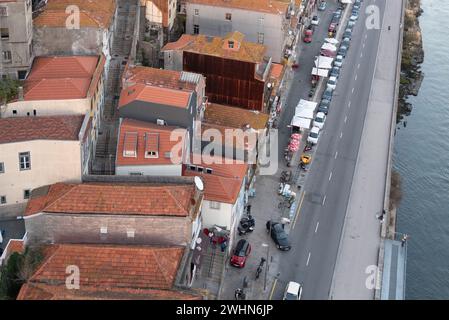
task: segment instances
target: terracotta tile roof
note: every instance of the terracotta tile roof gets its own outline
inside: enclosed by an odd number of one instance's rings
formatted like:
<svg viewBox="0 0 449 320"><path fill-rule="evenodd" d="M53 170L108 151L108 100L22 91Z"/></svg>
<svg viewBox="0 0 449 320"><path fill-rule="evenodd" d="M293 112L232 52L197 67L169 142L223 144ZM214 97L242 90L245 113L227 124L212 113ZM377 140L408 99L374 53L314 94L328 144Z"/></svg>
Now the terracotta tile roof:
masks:
<svg viewBox="0 0 449 320"><path fill-rule="evenodd" d="M69 14L66 13L66 8L71 5L76 5L80 10L80 27L105 28L109 28L113 20L116 7L116 1L112 0L49 0L43 12L33 19L33 25L37 27L55 27L66 28L66 21Z"/></svg>
<svg viewBox="0 0 449 320"><path fill-rule="evenodd" d="M208 103L204 115L204 122L230 128L244 129L248 126L254 129L264 129L266 126L269 119L269 115L263 113L230 106L217 104L213 103Z"/></svg>
<svg viewBox="0 0 449 320"><path fill-rule="evenodd" d="M245 177L248 171L248 165L240 161L222 158L218 158L214 161L215 158L202 156L198 161L194 155L192 155L189 163L194 165L203 167L205 169L212 169L212 173L206 173L206 171L200 172L196 170L191 170L188 165L184 166L184 170L183 175L188 176L199 176L203 179L205 187L204 190L204 199L207 200L233 204L236 202Z"/></svg>
<svg viewBox="0 0 449 320"><path fill-rule="evenodd" d="M34 140L78 140L78 136L85 116L79 115L74 116L56 116L34 117L20 117L4 118L0 119L0 144Z"/></svg>
<svg viewBox="0 0 449 320"><path fill-rule="evenodd" d="M169 43L162 48L162 51L173 50L182 50L182 51L214 56L241 61L245 61L254 63L258 63L262 62L266 52L266 47L260 44L249 42L243 40L238 48L232 49L228 49L225 45L228 38L240 39L241 37L239 32L235 32L222 38L220 37L213 37L202 35L182 35L180 39L173 43Z"/></svg>
<svg viewBox="0 0 449 320"><path fill-rule="evenodd" d="M12 254L17 252L18 253L23 253L25 248L24 245L24 241L20 239L10 239L5 249L6 253L7 258L8 257Z"/></svg>
<svg viewBox="0 0 449 320"><path fill-rule="evenodd" d="M288 7L288 3L280 1L272 0L225 0L227 1L219 0L187 0L187 3L213 6L222 7L241 9L252 11L256 11L260 12L276 14L285 14Z"/></svg>
<svg viewBox="0 0 449 320"><path fill-rule="evenodd" d="M62 245L51 245L46 248L44 261L30 279L22 288L18 296L18 300L39 299L171 299L194 299L199 297L178 291L173 286L176 275L185 249L181 247L120 246L112 245L90 245L64 244ZM80 271L80 290L68 290L65 285L67 274L65 268L70 265L77 265Z"/></svg>
<svg viewBox="0 0 449 320"><path fill-rule="evenodd" d="M175 130L181 134L185 142L183 146L187 143L187 130L183 128L172 127L168 126L161 126L146 122L128 119L124 119L121 123L119 137L117 145L117 153L116 166L150 165L164 165L181 164L186 155L183 153L184 149L174 149L180 141L179 135L174 133ZM145 158L145 149L146 133L157 134L158 138L158 145L156 146L158 151L158 158ZM124 157L125 141L125 136L131 133L137 133L136 153L136 157ZM178 154L172 154L170 158L166 156L173 150L178 151ZM172 133L174 134L172 142L171 137Z"/></svg>
<svg viewBox="0 0 449 320"><path fill-rule="evenodd" d="M51 57L37 57L34 61L30 73L25 82L24 91L24 100L48 100L71 99L79 99L86 98L93 83L97 82L103 71L104 64L104 60L97 56L53 56Z"/></svg>
<svg viewBox="0 0 449 320"><path fill-rule="evenodd" d="M282 76L285 70L284 65L277 63L272 63L270 73L270 77L271 77L279 81L282 79Z"/></svg>
<svg viewBox="0 0 449 320"><path fill-rule="evenodd" d="M176 71L164 69L151 68L151 67L136 66L134 67L128 66L124 72L123 81L131 85L138 83L146 84L148 85L162 87L174 89L191 90L195 90L197 85L196 83L187 81L182 81L180 76L184 73L185 74L196 75L199 79L204 77L202 75L193 73L188 73L180 71Z"/></svg>
<svg viewBox="0 0 449 320"><path fill-rule="evenodd" d="M140 82L122 90L121 93L119 103L119 108L124 106L136 100L141 101L157 104L165 105L182 108L188 108L190 100L192 96L192 91L177 90L141 84Z"/></svg>
<svg viewBox="0 0 449 320"><path fill-rule="evenodd" d="M91 183L73 184L57 183L49 187L47 193L36 197L32 196L27 205L25 212L25 217L40 212L51 213L84 214L136 215L159 216L188 216L193 205L191 201L195 194L195 187L192 185L158 185L142 183Z"/></svg>
<svg viewBox="0 0 449 320"><path fill-rule="evenodd" d="M205 137L209 137L210 130L214 130L212 132L216 130L221 134L221 141L217 141L217 137L213 137L215 143L219 143L222 145L233 146L233 148L249 151L254 149L257 145L258 132L251 129L248 131L243 130L244 135L240 138L238 134L232 135L234 128L204 121L201 124L201 128L202 140L205 142L212 142ZM229 129L231 131L229 134Z"/></svg>

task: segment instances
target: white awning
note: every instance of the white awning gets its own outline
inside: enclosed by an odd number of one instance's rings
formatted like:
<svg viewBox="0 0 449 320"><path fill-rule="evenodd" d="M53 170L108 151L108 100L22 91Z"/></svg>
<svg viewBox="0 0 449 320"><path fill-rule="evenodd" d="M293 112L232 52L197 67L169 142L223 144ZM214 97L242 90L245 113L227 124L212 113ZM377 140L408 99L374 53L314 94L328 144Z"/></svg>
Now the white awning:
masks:
<svg viewBox="0 0 449 320"><path fill-rule="evenodd" d="M313 119L314 117L314 109L298 109L298 107L295 111L295 113L294 117L299 117L309 119Z"/></svg>
<svg viewBox="0 0 449 320"><path fill-rule="evenodd" d="M311 74L314 75L321 77L328 77L329 71L328 69L323 69L313 68Z"/></svg>
<svg viewBox="0 0 449 320"><path fill-rule="evenodd" d="M351 4L352 2L352 0L340 0L340 3L345 4Z"/></svg>
<svg viewBox="0 0 449 320"><path fill-rule="evenodd" d="M334 58L331 57L319 56L315 59L315 67L322 69L331 69Z"/></svg>
<svg viewBox="0 0 449 320"><path fill-rule="evenodd" d="M315 110L317 105L317 102L306 100L301 98L297 105L296 110L301 109L310 109Z"/></svg>
<svg viewBox="0 0 449 320"><path fill-rule="evenodd" d="M334 45L339 43L339 41L334 38L325 38L325 42L329 43Z"/></svg>
<svg viewBox="0 0 449 320"><path fill-rule="evenodd" d="M334 45L330 43L324 43L321 48L323 50L327 50L332 52L336 52L337 51L337 47Z"/></svg>
<svg viewBox="0 0 449 320"><path fill-rule="evenodd" d="M291 125L297 127L306 129L310 129L311 123L312 120L310 119L303 118L295 116L292 120Z"/></svg>

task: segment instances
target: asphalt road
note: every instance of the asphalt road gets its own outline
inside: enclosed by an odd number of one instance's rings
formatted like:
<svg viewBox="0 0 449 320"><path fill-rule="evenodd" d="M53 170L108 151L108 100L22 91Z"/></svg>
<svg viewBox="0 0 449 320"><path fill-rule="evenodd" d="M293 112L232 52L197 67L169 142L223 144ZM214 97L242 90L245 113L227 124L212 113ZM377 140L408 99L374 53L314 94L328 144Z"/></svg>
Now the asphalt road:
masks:
<svg viewBox="0 0 449 320"><path fill-rule="evenodd" d="M289 281L297 281L303 284L303 299L328 299L334 270L353 177L372 83L379 40L380 30L366 29L364 25L365 9L367 5L375 3L379 7L382 18L385 7L385 0L365 0L352 35L351 45L343 66L324 129L321 135L305 187L305 195L297 222L290 234L293 249L285 256L279 268L279 283L284 284ZM284 129L293 115L295 106L301 97L307 99L308 85L310 78L309 72L299 72L295 77L285 111L279 127ZM309 47L303 46L299 64L311 69L314 57L318 52L327 31L324 27L314 34L314 42ZM335 3L329 3L330 5L325 14L321 14L320 24L329 25L331 12L335 9ZM279 284L275 289L272 299L281 299L284 286ZM281 138L286 133L281 130L280 134Z"/></svg>

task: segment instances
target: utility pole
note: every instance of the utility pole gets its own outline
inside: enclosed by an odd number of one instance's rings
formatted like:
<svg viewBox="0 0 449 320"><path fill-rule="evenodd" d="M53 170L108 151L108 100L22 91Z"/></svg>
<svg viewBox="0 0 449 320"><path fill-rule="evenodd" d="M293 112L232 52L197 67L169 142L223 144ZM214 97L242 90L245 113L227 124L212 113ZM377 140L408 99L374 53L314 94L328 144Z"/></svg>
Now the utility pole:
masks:
<svg viewBox="0 0 449 320"><path fill-rule="evenodd" d="M267 252L266 261L267 265L265 270L264 285L264 291L266 291L267 282L267 278L269 265L269 260L268 262L269 254L269 245L264 243L263 242L262 246L267 248ZM271 224L270 225L271 227Z"/></svg>

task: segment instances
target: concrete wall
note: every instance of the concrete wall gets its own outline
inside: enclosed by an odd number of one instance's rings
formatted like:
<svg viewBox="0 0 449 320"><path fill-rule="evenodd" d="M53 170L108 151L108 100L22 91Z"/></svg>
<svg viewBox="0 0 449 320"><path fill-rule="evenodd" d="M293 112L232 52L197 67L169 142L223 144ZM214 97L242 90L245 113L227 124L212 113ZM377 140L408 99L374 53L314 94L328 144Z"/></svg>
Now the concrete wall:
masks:
<svg viewBox="0 0 449 320"><path fill-rule="evenodd" d="M90 99L83 99L57 100L46 100L24 101L16 101L0 107L0 116L3 118L17 116L27 116L27 112L31 116L33 116L33 111L36 110L36 115L39 116L68 115L84 114L91 111L91 104ZM14 110L18 111L16 115L12 114Z"/></svg>
<svg viewBox="0 0 449 320"><path fill-rule="evenodd" d="M0 196L6 196L7 201L6 205L21 203L28 201L24 197L24 190L31 190L35 188L54 183L67 181L80 182L82 169L81 162L81 147L79 141L34 140L14 143L0 144L0 162L4 162L5 172L0 174ZM30 152L31 164L31 170L19 170L19 152Z"/></svg>
<svg viewBox="0 0 449 320"><path fill-rule="evenodd" d="M33 33L32 22L32 15L31 0L16 0L18 1L4 2L0 3L0 7L7 7L7 16L0 16L1 26L9 29L9 39L1 39L1 51L10 51L12 58L10 62L5 62L1 56L0 61L1 66L0 73L4 74L16 79L18 78L18 71L27 71L31 64L33 56L32 50L30 50L31 46Z"/></svg>
<svg viewBox="0 0 449 320"><path fill-rule="evenodd" d="M172 70L177 71L182 71L183 69L183 53L182 51L172 50L167 50L169 51L164 51L164 69Z"/></svg>
<svg viewBox="0 0 449 320"><path fill-rule="evenodd" d="M82 243L146 244L163 245L183 245L190 244L192 237L192 223L189 217L149 216L114 215L72 214L47 214L43 213L25 218L25 225L30 243L44 242L67 243L73 242ZM100 228L107 227L107 234L100 234ZM134 238L128 237L127 231L134 231Z"/></svg>
<svg viewBox="0 0 449 320"><path fill-rule="evenodd" d="M130 173L140 173L141 175L160 176L182 176L182 164L177 165L173 164L174 165L152 165L130 166L116 166L116 175L130 175Z"/></svg>
<svg viewBox="0 0 449 320"><path fill-rule="evenodd" d="M258 43L258 33L264 33L263 44L267 46L267 50L266 55L272 57L274 62L280 63L283 56L283 51L285 44L285 32L283 29L285 19L285 13L281 14L271 14L253 11L232 8L213 6L191 3L187 2L186 6L187 12L186 29L186 33L193 34L194 29L193 25L199 25L199 33L214 36L223 36L232 31L238 31L244 33L246 41ZM232 17L232 22L225 19L226 13L231 13ZM195 9L199 9L199 15L195 15Z"/></svg>

